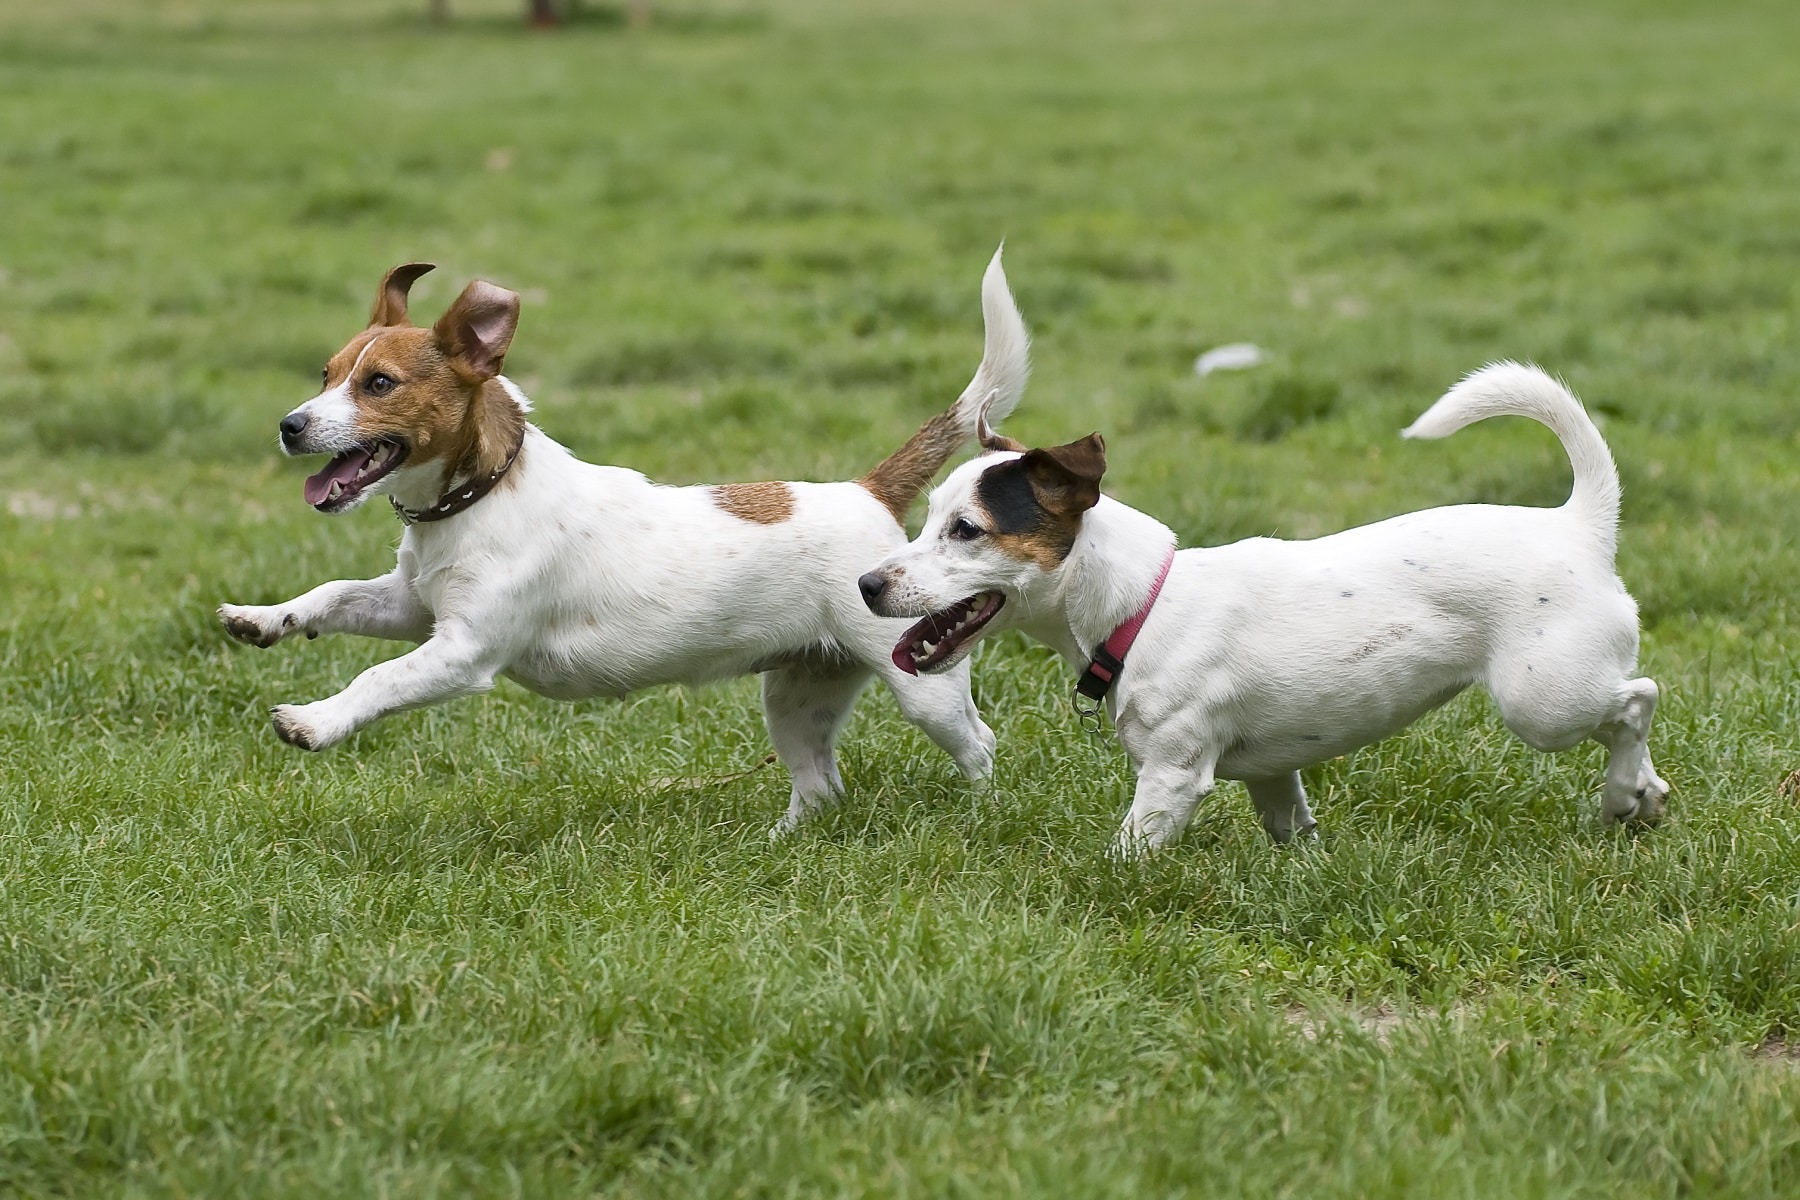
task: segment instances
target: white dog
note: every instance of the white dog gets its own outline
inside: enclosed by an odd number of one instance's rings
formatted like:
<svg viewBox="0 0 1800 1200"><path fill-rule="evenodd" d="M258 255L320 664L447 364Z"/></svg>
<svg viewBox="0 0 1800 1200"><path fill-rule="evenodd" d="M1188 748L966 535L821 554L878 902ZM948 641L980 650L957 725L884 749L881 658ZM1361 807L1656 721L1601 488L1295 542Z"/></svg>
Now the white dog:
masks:
<svg viewBox="0 0 1800 1200"><path fill-rule="evenodd" d="M905 543L904 512L949 457L974 434L979 411L1008 412L1022 393L1028 368L1026 335L996 254L984 277L985 356L966 392L870 473L856 482L658 486L633 470L583 463L527 421L528 402L500 372L520 314L518 295L484 282L472 282L431 329L413 327L405 314L408 289L429 264L397 266L383 281L369 327L333 357L324 372L324 390L280 421L285 452L334 456L305 486L305 499L321 512L344 512L376 493L387 494L405 524L395 570L375 580L328 582L284 604L221 607L218 614L233 638L266 648L295 633L350 633L420 643L415 650L366 670L335 697L271 710L277 735L304 750L323 750L387 714L488 690L499 673L556 698L617 697L650 685L761 674L767 726L792 779L791 803L777 833L843 790L833 747L859 693L873 674L885 678L903 710L973 779L991 772L994 738L972 704L966 667L945 678L918 678L893 663L889 650L905 625L872 616L857 594L856 576L870 561Z"/></svg>
<svg viewBox="0 0 1800 1200"><path fill-rule="evenodd" d="M1119 836L1123 852L1157 847L1179 836L1218 777L1244 780L1267 833L1281 843L1315 828L1297 770L1384 738L1477 682L1491 693L1507 726L1535 749L1561 751L1591 736L1610 750L1601 812L1608 821L1654 823L1669 789L1654 770L1646 741L1659 691L1652 679L1635 677L1638 610L1613 569L1620 490L1614 463L1598 431L1573 395L1537 368L1501 362L1467 377L1404 432L1409 437L1439 438L1492 415L1526 415L1553 429L1573 461L1574 494L1560 509L1466 504L1417 512L1308 542L1260 538L1175 554L1175 535L1155 519L1100 494L1105 448L1098 434L1064 446L1029 450L980 426L985 454L955 470L931 495L921 536L880 563L859 582L870 609L883 616L924 616L894 649L897 664L930 673L959 667L981 633L1010 624L1047 643L1082 672L1079 695L1108 704L1119 737L1139 772L1133 804Z"/></svg>

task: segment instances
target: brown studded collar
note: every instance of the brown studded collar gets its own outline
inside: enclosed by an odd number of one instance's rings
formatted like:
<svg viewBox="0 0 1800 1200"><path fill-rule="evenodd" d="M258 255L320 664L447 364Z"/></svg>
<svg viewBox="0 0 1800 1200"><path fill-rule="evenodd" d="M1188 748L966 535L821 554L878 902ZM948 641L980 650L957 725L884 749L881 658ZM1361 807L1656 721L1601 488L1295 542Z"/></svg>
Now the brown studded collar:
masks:
<svg viewBox="0 0 1800 1200"><path fill-rule="evenodd" d="M440 496L436 502L424 509L414 510L406 508L396 499L390 496L390 503L404 525L442 520L466 510L487 495L513 466L523 447L525 435L522 430L520 440L500 466L485 476L467 482L453 491Z"/></svg>

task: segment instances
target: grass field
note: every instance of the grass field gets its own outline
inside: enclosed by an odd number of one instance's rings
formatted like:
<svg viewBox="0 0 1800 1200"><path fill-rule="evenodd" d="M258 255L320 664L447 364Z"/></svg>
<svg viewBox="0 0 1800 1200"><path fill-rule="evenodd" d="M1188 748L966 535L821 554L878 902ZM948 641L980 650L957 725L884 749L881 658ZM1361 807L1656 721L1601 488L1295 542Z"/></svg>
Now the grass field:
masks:
<svg viewBox="0 0 1800 1200"><path fill-rule="evenodd" d="M1205 2L670 0L646 31L591 0L581 25L529 36L509 0L457 0L454 25L428 28L419 3L76 0L0 10L0 1193L77 1195L794 1195L1792 1196L1799 1190L1800 802L1777 785L1799 763L1800 143L1793 4ZM1316 849L1272 851L1237 785L1221 787L1179 849L1131 866L1102 856L1130 791L1117 747L1080 734L1048 651L1003 639L977 661L977 694L1001 741L997 786L976 790L874 693L845 741L849 802L788 843L764 839L788 792L766 752L753 683L561 706L516 688L387 721L321 757L277 744L266 707L328 695L393 647L341 638L256 651L227 643L211 611L387 567L397 528L383 506L331 521L307 511L273 426L359 324L386 266L430 258L414 310L431 314L476 274L523 291L527 310L510 364L550 433L583 454L674 481L841 477L862 471L962 386L979 355L978 276L999 238L1036 343L1036 378L1008 431L1036 442L1105 432L1114 494L1171 522L1189 545L1264 533L1306 537L1419 506L1470 499L1559 503L1569 468L1544 429L1503 421L1428 445L1395 434L1460 373L1496 356L1531 357L1567 377L1602 419L1627 485L1620 571L1644 607L1644 665L1665 689L1653 748L1675 790L1668 827L1636 838L1598 828L1599 748L1546 759L1510 740L1485 699L1469 696L1387 743L1307 773L1324 829ZM1198 381L1194 354L1239 339L1272 349L1267 367Z"/></svg>

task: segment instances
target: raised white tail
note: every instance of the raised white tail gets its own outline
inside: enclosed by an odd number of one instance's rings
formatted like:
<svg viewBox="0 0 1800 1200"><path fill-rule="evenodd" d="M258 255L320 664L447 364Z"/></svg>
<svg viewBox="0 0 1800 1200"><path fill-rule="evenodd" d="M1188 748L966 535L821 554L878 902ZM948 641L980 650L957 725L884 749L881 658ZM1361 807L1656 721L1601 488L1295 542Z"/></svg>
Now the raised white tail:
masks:
<svg viewBox="0 0 1800 1200"><path fill-rule="evenodd" d="M973 378L950 408L927 421L908 441L859 481L904 524L905 510L928 485L933 476L965 442L974 437L984 414L994 422L1012 411L1023 393L1030 371L1028 332L1008 287L1001 261L1003 246L994 255L984 274L981 291L985 330L983 357Z"/></svg>
<svg viewBox="0 0 1800 1200"><path fill-rule="evenodd" d="M1021 397L1030 373L1029 334L1010 291L1002 263L1003 245L997 249L984 274L981 290L984 325L984 355L975 375L950 411L965 435L972 437L982 414L994 424L1012 412Z"/></svg>
<svg viewBox="0 0 1800 1200"><path fill-rule="evenodd" d="M1567 507L1593 528L1611 554L1615 548L1621 490L1615 463L1602 436L1575 396L1563 385L1536 366L1503 360L1474 371L1453 387L1402 433L1406 438L1441 438L1488 417L1515 415L1529 417L1549 427L1561 441L1574 469L1574 485Z"/></svg>

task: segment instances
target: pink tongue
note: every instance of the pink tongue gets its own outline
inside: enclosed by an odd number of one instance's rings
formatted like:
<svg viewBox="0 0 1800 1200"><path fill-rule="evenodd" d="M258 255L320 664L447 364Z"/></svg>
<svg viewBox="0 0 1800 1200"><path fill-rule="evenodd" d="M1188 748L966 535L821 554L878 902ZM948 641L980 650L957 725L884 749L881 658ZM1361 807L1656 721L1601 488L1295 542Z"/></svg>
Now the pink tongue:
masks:
<svg viewBox="0 0 1800 1200"><path fill-rule="evenodd" d="M331 460L323 470L307 479L304 486L304 498L308 504L316 506L328 499L332 482L341 482L348 486L371 460L371 455L366 451L358 449L347 452Z"/></svg>

